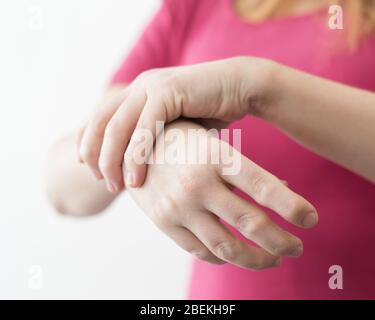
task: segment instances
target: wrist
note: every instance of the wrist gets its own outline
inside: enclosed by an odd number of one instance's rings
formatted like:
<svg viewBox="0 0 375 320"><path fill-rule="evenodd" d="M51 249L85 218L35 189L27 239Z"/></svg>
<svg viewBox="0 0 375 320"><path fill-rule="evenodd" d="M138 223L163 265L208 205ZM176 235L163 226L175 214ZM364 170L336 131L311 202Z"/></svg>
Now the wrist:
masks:
<svg viewBox="0 0 375 320"><path fill-rule="evenodd" d="M261 58L249 57L244 58L245 59L242 70L241 82L241 86L246 91L245 95L245 99L247 106L248 114L260 118L267 120L271 120L274 115L276 102L280 99L281 90L280 85L281 81L279 80L283 72L283 66L271 60Z"/></svg>

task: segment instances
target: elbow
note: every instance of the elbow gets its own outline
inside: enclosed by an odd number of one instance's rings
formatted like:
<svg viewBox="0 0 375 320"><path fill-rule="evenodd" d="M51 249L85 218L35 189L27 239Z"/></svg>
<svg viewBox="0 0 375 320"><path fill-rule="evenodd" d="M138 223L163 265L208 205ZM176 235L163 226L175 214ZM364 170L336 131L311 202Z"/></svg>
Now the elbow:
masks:
<svg viewBox="0 0 375 320"><path fill-rule="evenodd" d="M60 214L61 215L68 215L73 213L69 210L68 209L66 205L64 205L64 203L53 198L49 196L48 195L48 199L50 204L56 213Z"/></svg>
<svg viewBox="0 0 375 320"><path fill-rule="evenodd" d="M66 204L62 202L54 201L50 201L51 204L55 212L59 214L59 215L80 217L91 216L98 214L104 211L104 209L99 208L95 208L88 206L78 206Z"/></svg>

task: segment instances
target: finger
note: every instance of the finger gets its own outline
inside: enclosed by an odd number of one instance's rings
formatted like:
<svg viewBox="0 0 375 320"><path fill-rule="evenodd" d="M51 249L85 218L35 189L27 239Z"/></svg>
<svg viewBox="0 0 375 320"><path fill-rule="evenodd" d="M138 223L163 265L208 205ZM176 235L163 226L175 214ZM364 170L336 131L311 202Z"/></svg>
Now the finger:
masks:
<svg viewBox="0 0 375 320"><path fill-rule="evenodd" d="M213 253L212 255L211 251L191 232L183 227L172 227L163 231L183 249L197 258L204 261L215 264L223 264L226 262L216 257Z"/></svg>
<svg viewBox="0 0 375 320"><path fill-rule="evenodd" d="M214 193L219 196L214 199L210 199L206 204L206 208L238 230L243 236L259 245L273 255L277 256L281 256L285 255L294 257L302 255L303 249L302 241L298 238L287 232L282 229L277 225L260 209L234 194L234 193L224 186L223 186Z"/></svg>
<svg viewBox="0 0 375 320"><path fill-rule="evenodd" d="M89 122L82 136L80 145L79 154L84 163L87 164L94 174L98 179L102 179L103 177L100 171L98 164L99 157L105 129L109 121L121 103L128 93L128 90L123 90L123 91L111 99L110 99L108 103L102 107L98 109L94 115Z"/></svg>
<svg viewBox="0 0 375 320"><path fill-rule="evenodd" d="M84 163L84 162L81 157L79 152L83 135L85 130L85 126L83 126L79 128L76 134L76 142L77 150L78 160L80 163Z"/></svg>
<svg viewBox="0 0 375 320"><path fill-rule="evenodd" d="M108 189L112 192L119 192L124 186L122 166L125 150L132 134L136 126L139 117L146 101L146 96L142 93L136 93L132 92L122 103L109 122L105 131L102 147L100 152L99 165L101 171L106 180ZM127 184L132 185L128 179Z"/></svg>
<svg viewBox="0 0 375 320"><path fill-rule="evenodd" d="M223 170L219 170L222 177L225 181L246 193L261 205L273 210L279 214L288 221L300 227L310 228L316 225L318 221L318 216L315 208L305 199L291 190L276 177L242 155L233 159L240 159L240 169L238 174L223 174ZM233 152L238 153L235 149Z"/></svg>
<svg viewBox="0 0 375 320"><path fill-rule="evenodd" d="M226 229L212 213L206 212L202 212L188 223L186 227L193 232L196 237L216 256L220 259L244 268L255 269L261 269L278 266L280 262L279 257L276 257L270 254L263 249L250 246L241 241Z"/></svg>
<svg viewBox="0 0 375 320"><path fill-rule="evenodd" d="M132 181L132 187L138 187L142 185L145 178L146 166L143 161L143 157L139 157L140 149L147 158L152 152L154 143L164 124L173 121L180 115L176 107L173 111L168 112L164 102L162 99L155 95L153 96L148 96L145 106L140 116L135 130L129 142L125 155L125 166L127 174L126 173L127 180ZM139 137L148 132L151 138L146 141L143 140Z"/></svg>

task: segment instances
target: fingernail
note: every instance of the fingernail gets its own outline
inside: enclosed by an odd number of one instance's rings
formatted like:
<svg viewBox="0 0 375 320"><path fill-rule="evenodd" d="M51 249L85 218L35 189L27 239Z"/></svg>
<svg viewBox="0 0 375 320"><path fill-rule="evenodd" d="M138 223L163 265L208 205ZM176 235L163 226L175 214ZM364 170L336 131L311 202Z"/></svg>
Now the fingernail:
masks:
<svg viewBox="0 0 375 320"><path fill-rule="evenodd" d="M308 214L303 218L302 225L307 228L310 228L316 225L318 220L318 217L316 213L312 212Z"/></svg>
<svg viewBox="0 0 375 320"><path fill-rule="evenodd" d="M126 185L131 187L132 185L133 187L134 181L134 177L132 173L130 172L129 171L126 175Z"/></svg>
<svg viewBox="0 0 375 320"><path fill-rule="evenodd" d="M95 177L99 180L103 178L102 173L101 175L100 171L96 170L94 170Z"/></svg>
<svg viewBox="0 0 375 320"><path fill-rule="evenodd" d="M292 250L289 254L289 256L296 257L297 257L301 256L303 252L303 248L302 244L300 244Z"/></svg>
<svg viewBox="0 0 375 320"><path fill-rule="evenodd" d="M107 182L107 186L108 190L112 193L116 193L118 192L118 188L117 187L114 183L110 182Z"/></svg>

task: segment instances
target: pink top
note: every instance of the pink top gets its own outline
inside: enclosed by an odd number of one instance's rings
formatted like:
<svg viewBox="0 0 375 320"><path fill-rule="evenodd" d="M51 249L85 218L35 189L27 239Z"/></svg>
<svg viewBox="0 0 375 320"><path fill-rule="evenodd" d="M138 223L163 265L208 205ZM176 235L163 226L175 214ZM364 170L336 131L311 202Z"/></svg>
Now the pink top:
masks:
<svg viewBox="0 0 375 320"><path fill-rule="evenodd" d="M288 181L290 187L313 203L318 210L320 218L319 224L314 230L301 230L290 225L274 214L270 213L278 223L300 237L304 243L304 255L298 259L284 258L280 268L258 272L241 269L233 265L215 266L199 261L194 262L189 298L200 299L342 299L375 298L375 253L372 247L375 243L375 217L374 212L375 186L343 168L305 149L270 125L258 119L248 117L234 123L232 127L241 128L243 135L242 153L277 176ZM354 54L338 48L336 40L342 38L341 31L327 29L327 16L324 11L297 17L284 18L257 24L243 21L234 13L231 0L164 0L162 7L147 27L137 43L113 78L113 83L129 83L141 72L150 68L190 64L242 55L265 57L321 77L327 78L353 86L375 91L375 37L366 38ZM328 272L330 265L340 265L344 272L344 290L331 290L327 284L330 276ZM337 134L346 128L337 128Z"/></svg>

